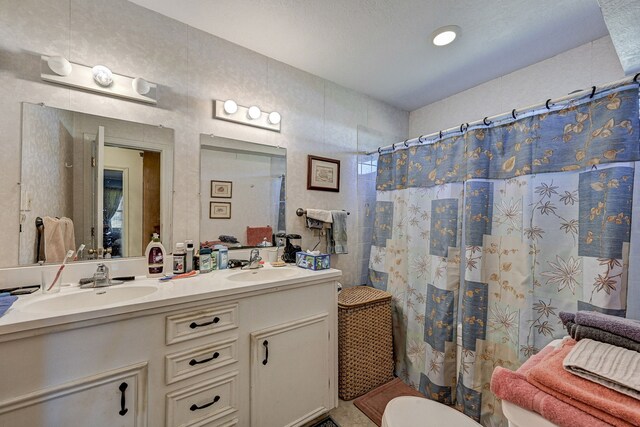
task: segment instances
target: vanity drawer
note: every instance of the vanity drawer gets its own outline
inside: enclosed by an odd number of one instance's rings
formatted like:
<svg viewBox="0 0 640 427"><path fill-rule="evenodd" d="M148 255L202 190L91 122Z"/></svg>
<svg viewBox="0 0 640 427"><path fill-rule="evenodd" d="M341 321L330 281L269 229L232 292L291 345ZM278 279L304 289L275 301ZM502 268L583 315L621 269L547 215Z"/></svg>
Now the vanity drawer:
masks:
<svg viewBox="0 0 640 427"><path fill-rule="evenodd" d="M173 315L167 316L166 321L166 343L167 345L205 336L232 329L237 328L237 321L238 303L214 307L203 308Z"/></svg>
<svg viewBox="0 0 640 427"><path fill-rule="evenodd" d="M237 380L238 370L212 380L196 384L167 394L166 399L166 426L173 427L201 426L231 414L237 411Z"/></svg>
<svg viewBox="0 0 640 427"><path fill-rule="evenodd" d="M211 371L233 363L237 362L237 336L227 340L217 342L171 354L165 357L165 377L167 385L175 382Z"/></svg>

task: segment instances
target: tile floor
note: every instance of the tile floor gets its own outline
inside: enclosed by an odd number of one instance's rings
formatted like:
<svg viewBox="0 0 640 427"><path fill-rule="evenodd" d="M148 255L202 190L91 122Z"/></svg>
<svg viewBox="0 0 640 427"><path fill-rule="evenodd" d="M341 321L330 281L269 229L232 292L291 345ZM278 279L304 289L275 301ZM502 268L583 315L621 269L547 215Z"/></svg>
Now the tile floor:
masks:
<svg viewBox="0 0 640 427"><path fill-rule="evenodd" d="M356 407L353 405L353 401L347 401L339 400L339 406L328 413L341 427L376 427L376 424L372 422L369 418Z"/></svg>

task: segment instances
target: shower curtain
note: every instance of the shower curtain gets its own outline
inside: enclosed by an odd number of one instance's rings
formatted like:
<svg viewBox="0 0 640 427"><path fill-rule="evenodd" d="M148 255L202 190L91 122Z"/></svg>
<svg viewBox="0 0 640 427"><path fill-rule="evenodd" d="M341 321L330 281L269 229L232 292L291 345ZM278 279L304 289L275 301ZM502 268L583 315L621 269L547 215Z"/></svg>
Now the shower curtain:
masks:
<svg viewBox="0 0 640 427"><path fill-rule="evenodd" d="M456 407L486 426L506 426L499 400L489 391L490 376L496 365L515 369L552 340L566 335L558 316L559 311L594 310L625 317L627 298L640 298L640 286L636 280L633 289L627 289L630 245L639 245L631 236L632 205L634 197L640 197L639 146L638 89L626 89L608 94L598 94L592 99L557 111L536 115L499 126L473 130L461 135L380 155L378 162L376 212L370 262L370 284L393 294L396 374L428 397ZM461 323L461 352L457 348L457 324Z"/></svg>

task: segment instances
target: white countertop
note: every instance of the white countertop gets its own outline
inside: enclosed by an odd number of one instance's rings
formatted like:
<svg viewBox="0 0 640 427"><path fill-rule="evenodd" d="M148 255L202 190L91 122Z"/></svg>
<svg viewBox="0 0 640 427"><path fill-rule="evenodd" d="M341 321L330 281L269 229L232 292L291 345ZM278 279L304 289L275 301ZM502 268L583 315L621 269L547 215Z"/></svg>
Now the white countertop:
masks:
<svg viewBox="0 0 640 427"><path fill-rule="evenodd" d="M291 270L295 274L284 278L241 282L229 280L229 276L253 270L228 269L215 271L190 278L167 281L163 282L158 279L150 279L142 276L121 285L99 289L108 291L112 288L132 286L149 286L156 287L157 291L145 296L112 304L93 307L37 312L30 310L28 306L35 302L79 292L95 292L94 288L81 290L76 285L64 286L58 294L45 295L40 291L20 297L0 319L0 337L16 333L119 315L124 315L157 308L207 299L296 286L303 284L323 281L338 280L342 274L340 270L332 269L317 271L308 270L292 265L277 268L268 265L257 271L278 270Z"/></svg>

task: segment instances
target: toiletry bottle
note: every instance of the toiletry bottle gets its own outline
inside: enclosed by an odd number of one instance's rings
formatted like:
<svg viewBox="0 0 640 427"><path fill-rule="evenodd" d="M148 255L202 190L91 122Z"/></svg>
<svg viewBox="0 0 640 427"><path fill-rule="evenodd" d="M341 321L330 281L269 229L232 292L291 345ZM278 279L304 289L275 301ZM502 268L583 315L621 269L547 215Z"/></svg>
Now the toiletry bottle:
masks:
<svg viewBox="0 0 640 427"><path fill-rule="evenodd" d="M209 273L212 269L212 259L211 252L212 252L210 248L202 248L199 252L200 257L199 264L199 271L202 273Z"/></svg>
<svg viewBox="0 0 640 427"><path fill-rule="evenodd" d="M184 243L180 242L176 244L176 249L173 255L173 274L180 274L185 273L185 269L186 253L184 249Z"/></svg>
<svg viewBox="0 0 640 427"><path fill-rule="evenodd" d="M154 232L152 239L148 245L145 252L145 256L147 263L147 278L161 277L165 272L165 264L166 252L164 247L161 242L158 234Z"/></svg>
<svg viewBox="0 0 640 427"><path fill-rule="evenodd" d="M186 251L185 272L189 272L193 270L194 270L193 262L194 258L194 247L193 240L186 240L185 243Z"/></svg>
<svg viewBox="0 0 640 427"><path fill-rule="evenodd" d="M217 268L221 270L223 269L227 269L228 265L228 249L226 246L222 245L216 245L215 247L218 251L217 264Z"/></svg>

